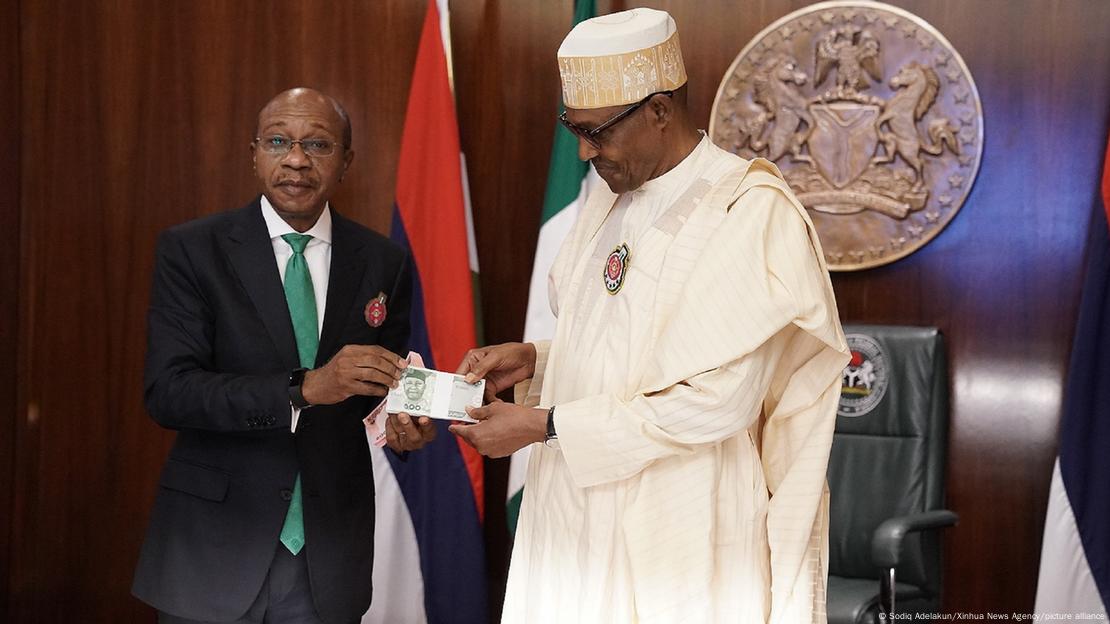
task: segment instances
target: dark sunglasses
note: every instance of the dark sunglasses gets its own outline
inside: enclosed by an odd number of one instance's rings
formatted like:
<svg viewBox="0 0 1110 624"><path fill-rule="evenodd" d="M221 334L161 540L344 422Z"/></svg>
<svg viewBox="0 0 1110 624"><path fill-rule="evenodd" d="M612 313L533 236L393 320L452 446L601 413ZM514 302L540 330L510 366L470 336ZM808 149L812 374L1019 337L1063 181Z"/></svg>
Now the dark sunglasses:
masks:
<svg viewBox="0 0 1110 624"><path fill-rule="evenodd" d="M669 97L673 96L673 90L666 90L653 93L648 95L635 104L624 110L592 129L585 129L568 120L565 110L558 116L558 120L570 131L576 136L585 141L595 149L600 150L601 144L597 137L603 132L615 125L635 112L652 98L657 95L663 95Z"/></svg>

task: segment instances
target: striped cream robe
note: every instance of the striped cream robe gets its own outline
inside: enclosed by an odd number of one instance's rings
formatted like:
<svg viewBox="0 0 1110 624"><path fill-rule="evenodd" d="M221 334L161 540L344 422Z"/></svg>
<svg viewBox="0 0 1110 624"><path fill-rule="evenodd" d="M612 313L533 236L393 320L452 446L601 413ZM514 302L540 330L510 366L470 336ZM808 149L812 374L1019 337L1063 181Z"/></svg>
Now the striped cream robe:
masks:
<svg viewBox="0 0 1110 624"><path fill-rule="evenodd" d="M502 616L505 623L764 622L791 624L825 621L828 498L825 479L842 369L849 359L820 245L811 222L773 164L763 160L745 161L703 140L675 169L618 198L603 186L592 194L551 270L551 301L558 320L554 340L537 344L537 375L516 388L520 404L556 407L557 449L537 443L532 450ZM623 243L631 250L622 286L616 294L609 294L602 278L607 256Z"/></svg>

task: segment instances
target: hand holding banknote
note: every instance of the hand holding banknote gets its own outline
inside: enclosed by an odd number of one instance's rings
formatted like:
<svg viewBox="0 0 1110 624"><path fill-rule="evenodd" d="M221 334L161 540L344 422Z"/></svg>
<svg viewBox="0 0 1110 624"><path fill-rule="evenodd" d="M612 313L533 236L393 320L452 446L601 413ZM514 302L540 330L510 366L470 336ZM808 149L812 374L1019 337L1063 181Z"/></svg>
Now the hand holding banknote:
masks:
<svg viewBox="0 0 1110 624"><path fill-rule="evenodd" d="M470 408L466 411L477 424L452 424L448 429L463 439L483 455L495 458L507 456L532 443L544 441L546 433L547 410L523 407L512 403L503 402L496 398L486 406L478 408Z"/></svg>
<svg viewBox="0 0 1110 624"><path fill-rule="evenodd" d="M386 412L386 401L382 400L364 419L368 439L372 445L377 447L388 446L398 453L419 449L436 438L437 429L429 417L414 417L408 414L400 413L391 415Z"/></svg>
<svg viewBox="0 0 1110 624"><path fill-rule="evenodd" d="M398 413L388 417L385 421L385 444L397 452L413 451L421 448L430 442L436 437L437 429L430 418L413 416L403 413Z"/></svg>
<svg viewBox="0 0 1110 624"><path fill-rule="evenodd" d="M302 386L302 392L305 399L310 405L333 405L356 395L369 396L384 396L400 377L403 370L407 365L405 360L385 348L375 345L362 345L350 344L343 347L324 366L306 372Z"/></svg>
<svg viewBox="0 0 1110 624"><path fill-rule="evenodd" d="M372 444L379 447L388 445L396 451L415 450L433 440L437 430L431 419L442 419L475 422L466 415L467 406L480 406L485 382L469 383L461 376L425 368L422 356L415 352L409 352L397 382L390 390L386 397L365 419L368 437Z"/></svg>
<svg viewBox="0 0 1110 624"><path fill-rule="evenodd" d="M520 382L533 377L535 370L537 353L534 345L530 343L502 343L504 344L472 349L465 355L456 372L460 375L465 375L467 381L474 382L480 379L485 379L485 401L491 401L496 395Z"/></svg>
<svg viewBox="0 0 1110 624"><path fill-rule="evenodd" d="M418 449L432 441L436 437L437 429L428 416L415 417L410 414L401 412L393 414L386 413L387 400L382 400L364 419L368 440L373 446L380 447L387 445L397 453ZM406 359L400 361L405 369L410 366L423 367L424 363L420 354L410 351ZM400 379L401 373L396 376ZM396 383L397 388L401 383Z"/></svg>

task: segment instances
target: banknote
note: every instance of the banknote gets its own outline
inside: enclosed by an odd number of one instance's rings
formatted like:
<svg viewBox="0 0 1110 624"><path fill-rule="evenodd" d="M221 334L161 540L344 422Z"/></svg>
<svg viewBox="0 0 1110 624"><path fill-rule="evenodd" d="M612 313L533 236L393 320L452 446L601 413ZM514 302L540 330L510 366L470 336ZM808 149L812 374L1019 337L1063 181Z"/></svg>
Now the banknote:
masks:
<svg viewBox="0 0 1110 624"><path fill-rule="evenodd" d="M364 422L369 442L376 447L381 447L385 445L387 440L386 429L386 423L388 416L385 410L387 401L383 398L371 412L364 418ZM422 357L418 352L410 351L405 359L410 366L424 367L424 362Z"/></svg>
<svg viewBox="0 0 1110 624"><path fill-rule="evenodd" d="M387 415L384 410L386 405L385 400L381 400L378 404L364 419L364 422L369 442L374 446L381 447L386 444L386 435L385 422Z"/></svg>
<svg viewBox="0 0 1110 624"><path fill-rule="evenodd" d="M464 376L411 365L403 373L397 387L390 390L386 399L386 412L392 414L403 412L413 416L419 416L468 422L476 422L467 415L465 410L466 406L481 407L484 390L485 379L472 384L466 382Z"/></svg>

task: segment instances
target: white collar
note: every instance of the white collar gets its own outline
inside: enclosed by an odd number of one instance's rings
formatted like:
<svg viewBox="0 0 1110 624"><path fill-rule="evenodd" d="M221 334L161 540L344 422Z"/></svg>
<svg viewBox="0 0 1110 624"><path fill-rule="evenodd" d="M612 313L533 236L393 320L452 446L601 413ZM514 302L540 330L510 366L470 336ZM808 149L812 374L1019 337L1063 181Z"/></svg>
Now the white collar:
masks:
<svg viewBox="0 0 1110 624"><path fill-rule="evenodd" d="M701 139L690 153L671 169L657 177L646 181L634 192L648 193L665 192L671 190L678 185L688 182L699 172L699 168L695 164L698 160L708 149L710 142L706 134L698 130L702 135Z"/></svg>
<svg viewBox="0 0 1110 624"><path fill-rule="evenodd" d="M262 214L268 229L270 240L275 239L285 234L298 232L278 215L266 196L262 194L260 202ZM324 209L314 225L310 229L302 233L331 245L332 239L332 217L330 213L330 204L326 203Z"/></svg>

